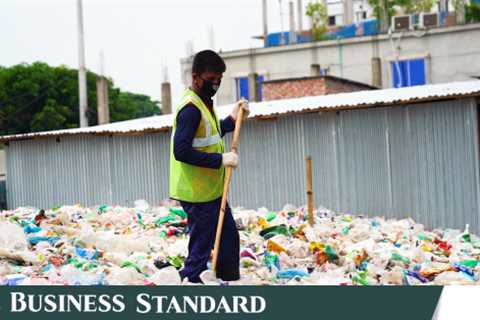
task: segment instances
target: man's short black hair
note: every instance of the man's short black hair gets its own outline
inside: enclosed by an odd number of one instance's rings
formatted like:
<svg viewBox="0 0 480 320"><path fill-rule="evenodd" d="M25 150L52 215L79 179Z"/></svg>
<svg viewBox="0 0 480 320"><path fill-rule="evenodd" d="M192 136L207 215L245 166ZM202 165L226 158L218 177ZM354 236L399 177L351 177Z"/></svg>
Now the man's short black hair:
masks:
<svg viewBox="0 0 480 320"><path fill-rule="evenodd" d="M221 73L225 72L226 68L225 62L223 60L217 53L211 50L205 50L197 53L194 57L193 61L192 72L195 73L200 74L204 72L214 72Z"/></svg>

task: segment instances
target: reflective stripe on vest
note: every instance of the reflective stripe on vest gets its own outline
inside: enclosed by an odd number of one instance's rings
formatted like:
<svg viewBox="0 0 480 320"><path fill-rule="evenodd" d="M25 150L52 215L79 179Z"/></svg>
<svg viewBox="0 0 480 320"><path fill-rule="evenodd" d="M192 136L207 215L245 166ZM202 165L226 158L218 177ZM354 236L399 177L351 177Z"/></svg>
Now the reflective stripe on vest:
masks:
<svg viewBox="0 0 480 320"><path fill-rule="evenodd" d="M216 135L205 137L207 138L194 138L193 140L192 147L196 148L200 148L205 147L212 145L217 144L221 139L219 134L214 134Z"/></svg>

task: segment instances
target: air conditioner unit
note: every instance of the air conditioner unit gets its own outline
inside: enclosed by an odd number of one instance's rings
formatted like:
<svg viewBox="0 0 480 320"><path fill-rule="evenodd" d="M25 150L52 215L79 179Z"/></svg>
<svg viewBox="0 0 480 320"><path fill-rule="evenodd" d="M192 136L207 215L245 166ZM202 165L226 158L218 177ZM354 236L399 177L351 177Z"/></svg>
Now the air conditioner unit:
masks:
<svg viewBox="0 0 480 320"><path fill-rule="evenodd" d="M392 27L393 31L407 31L412 29L412 17L409 15L403 15L401 16L396 16L392 17Z"/></svg>
<svg viewBox="0 0 480 320"><path fill-rule="evenodd" d="M425 29L438 27L439 25L439 15L436 13L421 13L420 16L420 27Z"/></svg>

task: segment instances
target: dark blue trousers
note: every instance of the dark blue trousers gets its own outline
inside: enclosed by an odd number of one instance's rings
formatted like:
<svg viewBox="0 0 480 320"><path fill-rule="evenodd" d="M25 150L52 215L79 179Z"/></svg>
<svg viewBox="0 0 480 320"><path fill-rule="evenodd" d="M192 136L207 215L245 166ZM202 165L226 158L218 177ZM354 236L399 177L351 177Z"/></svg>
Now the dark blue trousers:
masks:
<svg viewBox="0 0 480 320"><path fill-rule="evenodd" d="M190 238L188 248L189 252L185 262L185 266L180 272L181 278L188 278L190 282L201 282L199 277L200 273L207 269L207 263L209 260L214 244L219 213L221 202L221 198L211 202L205 203L194 203L180 202L184 210L188 215L188 226ZM240 249L239 236L229 205L227 204L224 221L220 247L217 262L217 277L225 281L234 281L240 279L239 264L239 251Z"/></svg>

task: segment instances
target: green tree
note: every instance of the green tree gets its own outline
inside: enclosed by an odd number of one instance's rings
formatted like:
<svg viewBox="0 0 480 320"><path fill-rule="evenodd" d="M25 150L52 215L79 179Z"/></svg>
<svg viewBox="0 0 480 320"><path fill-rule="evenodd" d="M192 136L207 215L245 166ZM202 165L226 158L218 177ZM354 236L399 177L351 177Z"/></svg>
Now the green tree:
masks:
<svg viewBox="0 0 480 320"><path fill-rule="evenodd" d="M31 131L38 131L57 130L62 129L68 127L67 120L68 115L71 111L68 107L59 105L52 99L48 99L42 111L36 113L33 117L31 125Z"/></svg>
<svg viewBox="0 0 480 320"><path fill-rule="evenodd" d="M430 12L434 5L435 1L436 0L398 0L397 3L398 6L403 8L407 14L419 13L424 12Z"/></svg>
<svg viewBox="0 0 480 320"><path fill-rule="evenodd" d="M475 23L480 22L480 4L474 3L475 2L471 2L470 4L465 7L466 22L469 23Z"/></svg>
<svg viewBox="0 0 480 320"><path fill-rule="evenodd" d="M327 10L326 6L318 1L308 3L306 10L306 15L310 17L312 21L312 36L315 41L319 41L323 39L325 34L327 31L327 25L328 17Z"/></svg>
<svg viewBox="0 0 480 320"><path fill-rule="evenodd" d="M431 11L435 3L435 0L368 0L369 4L373 7L374 15L377 19L381 20L383 16L383 6L385 6L389 21L390 21L391 17L395 15L395 7L401 8L408 14L427 12Z"/></svg>
<svg viewBox="0 0 480 320"><path fill-rule="evenodd" d="M394 6L397 4L397 0L368 0L369 4L372 6L374 15L378 20L382 20L384 9L384 5L389 19L393 16L394 16L395 12Z"/></svg>
<svg viewBox="0 0 480 320"><path fill-rule="evenodd" d="M65 66L52 67L42 62L36 62L32 64L21 64L9 67L0 67L0 135L78 127L79 122L78 91L78 73L76 69L72 69ZM115 87L112 80L108 80L110 118L111 122L131 119L159 114L158 103L147 96L124 92ZM87 72L87 95L89 107L87 113L89 125L97 125L96 83L97 75L91 72Z"/></svg>
<svg viewBox="0 0 480 320"><path fill-rule="evenodd" d="M128 92L118 92L117 94L115 108L112 109L111 117L117 119L117 121L126 120L134 118L138 118L161 114L160 109L155 101L152 101L150 97L145 95L139 94L135 94Z"/></svg>

